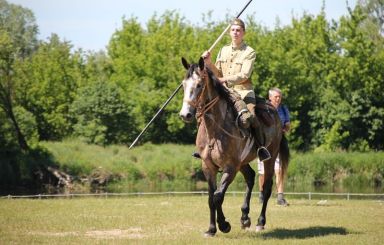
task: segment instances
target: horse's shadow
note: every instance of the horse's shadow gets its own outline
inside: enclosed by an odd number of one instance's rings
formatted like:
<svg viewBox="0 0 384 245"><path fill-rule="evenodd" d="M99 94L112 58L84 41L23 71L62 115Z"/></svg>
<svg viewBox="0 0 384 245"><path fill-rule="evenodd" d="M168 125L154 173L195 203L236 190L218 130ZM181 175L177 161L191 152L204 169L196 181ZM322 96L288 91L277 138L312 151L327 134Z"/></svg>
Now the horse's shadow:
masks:
<svg viewBox="0 0 384 245"><path fill-rule="evenodd" d="M327 227L315 226L317 227L312 227L297 229L275 229L271 231L260 234L262 238L267 239L272 239L270 238L279 239L304 239L308 238L325 236L330 235L347 235L348 233L346 229L341 227Z"/></svg>

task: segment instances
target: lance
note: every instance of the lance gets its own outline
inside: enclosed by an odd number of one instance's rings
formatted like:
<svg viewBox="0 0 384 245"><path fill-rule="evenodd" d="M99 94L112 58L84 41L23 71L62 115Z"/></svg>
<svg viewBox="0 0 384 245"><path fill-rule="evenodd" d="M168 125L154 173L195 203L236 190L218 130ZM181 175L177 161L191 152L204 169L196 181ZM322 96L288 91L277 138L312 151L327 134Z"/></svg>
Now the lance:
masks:
<svg viewBox="0 0 384 245"><path fill-rule="evenodd" d="M131 149L137 142L143 134L152 123L164 109L177 93L180 89L182 87L182 83L179 84L179 85L169 98L166 101L152 118L147 124L141 132L136 138L130 146L129 149ZM208 52L211 52L217 44L224 36L227 32L231 26L231 24L228 24L228 25L225 29L212 45L208 50ZM253 0L249 0L247 3L237 15L236 18L239 18L244 11L249 5L252 1Z"/></svg>

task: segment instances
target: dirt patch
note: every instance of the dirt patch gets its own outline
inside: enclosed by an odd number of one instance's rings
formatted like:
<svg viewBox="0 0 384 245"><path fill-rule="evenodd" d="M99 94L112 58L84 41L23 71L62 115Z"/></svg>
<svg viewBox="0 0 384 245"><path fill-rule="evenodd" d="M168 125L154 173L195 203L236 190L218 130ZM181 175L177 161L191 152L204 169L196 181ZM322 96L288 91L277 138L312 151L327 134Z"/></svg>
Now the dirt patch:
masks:
<svg viewBox="0 0 384 245"><path fill-rule="evenodd" d="M29 232L30 235L47 236L61 237L72 236L77 236L81 234L78 232L45 232L35 231L33 232Z"/></svg>
<svg viewBox="0 0 384 245"><path fill-rule="evenodd" d="M110 239L123 238L136 239L140 239L144 238L143 232L141 228L137 227L131 227L133 228L125 229L120 229L102 230L98 230L86 231L85 233L81 232L41 232L39 231L29 232L30 235L47 236L61 237L72 236L85 236L94 238L99 239Z"/></svg>
<svg viewBox="0 0 384 245"><path fill-rule="evenodd" d="M102 230L86 231L85 236L101 239L116 238L123 238L140 239L145 237L142 233L142 229L140 228L130 228L128 229L122 229Z"/></svg>

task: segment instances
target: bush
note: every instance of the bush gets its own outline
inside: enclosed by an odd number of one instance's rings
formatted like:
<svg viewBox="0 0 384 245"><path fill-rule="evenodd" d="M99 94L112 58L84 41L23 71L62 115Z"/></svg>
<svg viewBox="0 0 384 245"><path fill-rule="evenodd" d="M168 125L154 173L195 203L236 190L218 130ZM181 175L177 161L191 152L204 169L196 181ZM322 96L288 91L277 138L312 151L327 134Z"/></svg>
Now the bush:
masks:
<svg viewBox="0 0 384 245"><path fill-rule="evenodd" d="M128 143L127 132L131 131L132 124L130 121L129 113L127 107L121 99L118 87L108 82L97 82L81 89L80 89L78 98L72 103L70 111L75 122L74 129L74 135L84 140L85 142L94 144L103 145L118 143Z"/></svg>
<svg viewBox="0 0 384 245"><path fill-rule="evenodd" d="M291 160L288 170L288 177L290 180L295 182L304 180L308 181L309 180L314 184L323 185L327 184L334 185L343 184L352 186L351 184L356 185L358 181L362 185L376 186L381 185L384 174L384 152L369 152L365 153L353 152L330 152L326 153L316 153L294 154Z"/></svg>

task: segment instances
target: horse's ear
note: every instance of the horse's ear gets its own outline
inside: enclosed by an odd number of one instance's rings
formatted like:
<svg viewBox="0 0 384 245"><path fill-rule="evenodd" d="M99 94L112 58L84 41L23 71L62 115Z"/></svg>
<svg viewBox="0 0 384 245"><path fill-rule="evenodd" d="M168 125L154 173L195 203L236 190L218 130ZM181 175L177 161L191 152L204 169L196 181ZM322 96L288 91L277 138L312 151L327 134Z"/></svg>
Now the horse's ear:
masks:
<svg viewBox="0 0 384 245"><path fill-rule="evenodd" d="M182 63L186 70L187 69L188 70L190 66L190 65L184 57L181 58Z"/></svg>
<svg viewBox="0 0 384 245"><path fill-rule="evenodd" d="M204 60L202 57L200 57L199 62L199 66L200 70L203 70L205 65Z"/></svg>

